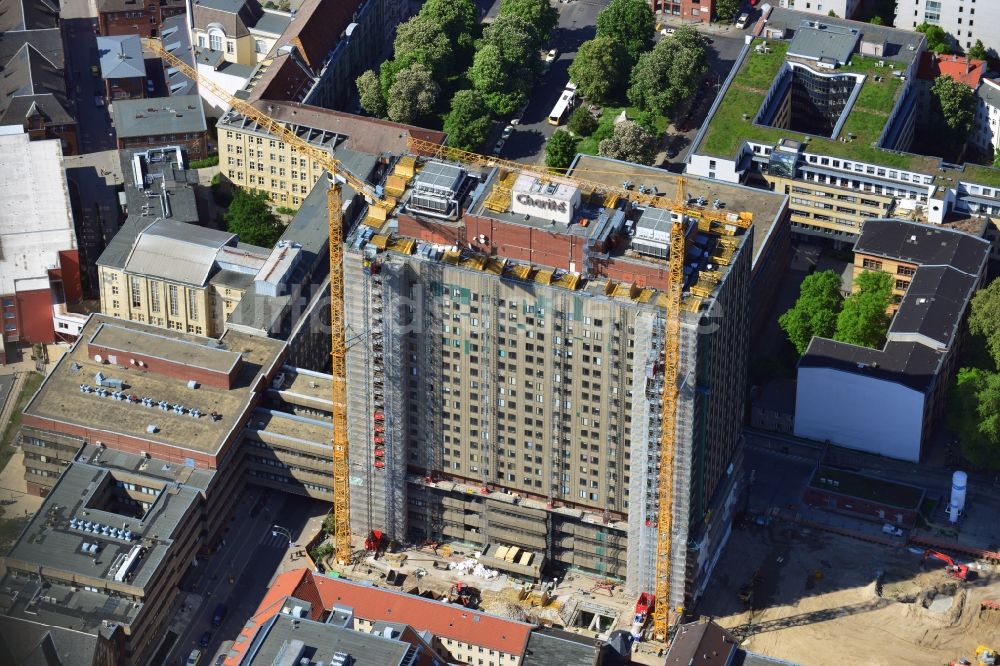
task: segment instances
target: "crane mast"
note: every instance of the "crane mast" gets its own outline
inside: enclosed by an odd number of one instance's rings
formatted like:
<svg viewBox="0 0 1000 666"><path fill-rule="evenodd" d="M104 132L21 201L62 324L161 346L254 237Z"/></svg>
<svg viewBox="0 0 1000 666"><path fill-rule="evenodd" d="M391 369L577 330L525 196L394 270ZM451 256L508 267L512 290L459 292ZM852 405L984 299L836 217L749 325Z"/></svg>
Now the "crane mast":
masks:
<svg viewBox="0 0 1000 666"><path fill-rule="evenodd" d="M145 46L170 65L229 105L233 110L258 124L263 130L280 139L301 155L309 158L328 172L331 183L328 194L332 387L333 451L333 481L335 536L335 558L341 564L348 564L352 556L349 485L349 446L347 432L346 370L346 354L344 312L343 233L341 179L358 192L364 194L371 204L386 209L391 206L367 182L351 173L327 151L310 144L281 122L262 112L246 101L238 99L213 82L203 77L185 62L166 50L158 40L144 39Z"/></svg>

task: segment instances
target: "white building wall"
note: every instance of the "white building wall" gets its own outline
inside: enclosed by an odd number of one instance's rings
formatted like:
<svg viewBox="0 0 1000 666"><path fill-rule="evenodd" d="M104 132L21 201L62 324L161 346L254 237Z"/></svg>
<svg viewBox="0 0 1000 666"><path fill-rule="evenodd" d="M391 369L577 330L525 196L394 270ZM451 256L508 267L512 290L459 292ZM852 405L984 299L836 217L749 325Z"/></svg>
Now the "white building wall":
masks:
<svg viewBox="0 0 1000 666"><path fill-rule="evenodd" d="M924 395L902 385L849 372L825 368L799 368L798 375L794 430L796 436L825 441L850 448L915 462L919 461L924 409Z"/></svg>
<svg viewBox="0 0 1000 666"><path fill-rule="evenodd" d="M197 69L200 77L211 81L222 88L232 96L245 85L248 79L240 76L234 76L217 71L210 65L198 64ZM229 108L229 104L223 101L204 86L199 86L198 89L204 103L206 116L219 117Z"/></svg>
<svg viewBox="0 0 1000 666"><path fill-rule="evenodd" d="M988 79L984 79L977 95L977 106L974 129L970 139L977 149L987 154L993 154L1000 146L1000 84Z"/></svg>
<svg viewBox="0 0 1000 666"><path fill-rule="evenodd" d="M912 29L924 22L939 26L952 36L963 50L969 49L979 38L986 47L1000 50L1000 33L997 29L1000 24L1000 2L994 0L908 0L898 0L896 10L895 27L903 29Z"/></svg>
<svg viewBox="0 0 1000 666"><path fill-rule="evenodd" d="M852 18L855 12L858 10L861 0L779 0L778 6L799 11L820 14L827 17L832 10L838 18Z"/></svg>

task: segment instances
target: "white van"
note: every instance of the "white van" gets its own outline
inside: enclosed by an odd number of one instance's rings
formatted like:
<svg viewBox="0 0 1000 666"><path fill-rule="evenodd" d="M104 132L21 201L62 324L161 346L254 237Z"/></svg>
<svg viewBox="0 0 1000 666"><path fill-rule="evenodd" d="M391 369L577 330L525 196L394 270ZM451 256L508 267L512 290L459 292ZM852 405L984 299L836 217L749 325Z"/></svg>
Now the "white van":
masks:
<svg viewBox="0 0 1000 666"><path fill-rule="evenodd" d="M749 19L749 14L744 11L739 17L736 23L736 27L743 30L746 26Z"/></svg>

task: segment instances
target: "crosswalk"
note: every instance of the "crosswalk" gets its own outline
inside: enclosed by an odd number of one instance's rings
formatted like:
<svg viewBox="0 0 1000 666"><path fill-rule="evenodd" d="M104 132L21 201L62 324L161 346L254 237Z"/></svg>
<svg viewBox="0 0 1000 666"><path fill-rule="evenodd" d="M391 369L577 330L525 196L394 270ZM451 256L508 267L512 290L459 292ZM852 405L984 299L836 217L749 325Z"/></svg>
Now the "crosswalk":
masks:
<svg viewBox="0 0 1000 666"><path fill-rule="evenodd" d="M288 539L284 534L268 531L260 539L259 544L264 546L284 549L288 547Z"/></svg>

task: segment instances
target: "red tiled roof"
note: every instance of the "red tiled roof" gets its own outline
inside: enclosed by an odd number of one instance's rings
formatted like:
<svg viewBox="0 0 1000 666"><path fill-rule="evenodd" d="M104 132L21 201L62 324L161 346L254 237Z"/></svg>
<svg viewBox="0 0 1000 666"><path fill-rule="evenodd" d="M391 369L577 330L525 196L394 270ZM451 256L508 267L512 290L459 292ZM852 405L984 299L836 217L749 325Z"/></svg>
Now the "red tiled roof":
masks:
<svg viewBox="0 0 1000 666"><path fill-rule="evenodd" d="M250 644L259 627L279 613L283 606L283 602L288 596L293 595L311 603L310 619L318 619L323 610L322 602L315 590L314 586L308 585L302 586L303 580L310 572L306 569L297 569L278 576L259 605L256 612L241 629L240 636L230 648L236 655L225 660L224 666L236 666ZM303 586L303 594L307 594L311 590L315 593L311 596L298 596L297 591Z"/></svg>
<svg viewBox="0 0 1000 666"><path fill-rule="evenodd" d="M327 610L338 605L352 608L356 617L374 621L379 620L408 624L420 631L429 631L435 635L510 654L522 655L533 627L532 625L470 610L463 607L341 580L319 576L311 577Z"/></svg>
<svg viewBox="0 0 1000 666"><path fill-rule="evenodd" d="M918 77L931 82L942 75L949 76L958 82L963 83L973 89L977 88L985 72L985 61L970 59L964 56L950 55L939 55L928 52L924 52L921 56L917 72Z"/></svg>

